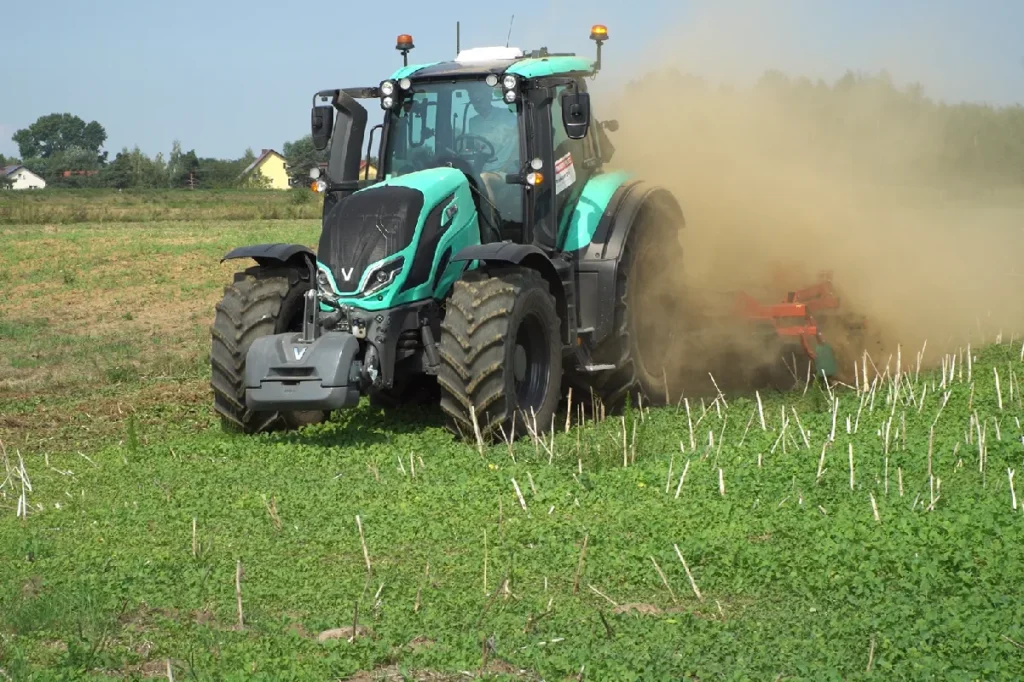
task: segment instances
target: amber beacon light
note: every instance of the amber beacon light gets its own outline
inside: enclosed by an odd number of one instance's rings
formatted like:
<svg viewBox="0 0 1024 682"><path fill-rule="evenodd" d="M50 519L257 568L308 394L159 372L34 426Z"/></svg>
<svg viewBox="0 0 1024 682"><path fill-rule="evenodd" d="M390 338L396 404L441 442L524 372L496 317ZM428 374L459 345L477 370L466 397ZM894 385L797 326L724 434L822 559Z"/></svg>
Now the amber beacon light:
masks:
<svg viewBox="0 0 1024 682"><path fill-rule="evenodd" d="M408 52L415 48L413 38L410 34L402 34L397 37L396 44L396 49L402 53L404 61L404 65L408 67Z"/></svg>
<svg viewBox="0 0 1024 682"><path fill-rule="evenodd" d="M591 39L600 43L608 40L609 36L607 27L603 25L593 25L590 36Z"/></svg>

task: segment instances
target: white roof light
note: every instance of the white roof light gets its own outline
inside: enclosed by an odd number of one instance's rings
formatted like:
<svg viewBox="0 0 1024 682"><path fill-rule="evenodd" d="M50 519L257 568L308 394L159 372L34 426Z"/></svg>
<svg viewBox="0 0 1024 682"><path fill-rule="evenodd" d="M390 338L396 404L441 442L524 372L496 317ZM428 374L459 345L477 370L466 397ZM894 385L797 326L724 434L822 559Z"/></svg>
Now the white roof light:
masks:
<svg viewBox="0 0 1024 682"><path fill-rule="evenodd" d="M513 60L525 56L521 49L513 47L480 47L478 48L471 48L460 51L455 61L461 63L494 61L505 60Z"/></svg>

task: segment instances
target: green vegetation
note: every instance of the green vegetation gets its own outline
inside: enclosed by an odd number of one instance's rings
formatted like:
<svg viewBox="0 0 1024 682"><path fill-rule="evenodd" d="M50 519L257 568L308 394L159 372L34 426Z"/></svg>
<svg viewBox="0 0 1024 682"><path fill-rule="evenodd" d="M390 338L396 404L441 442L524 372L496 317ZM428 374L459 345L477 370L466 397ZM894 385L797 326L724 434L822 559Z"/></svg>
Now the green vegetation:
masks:
<svg viewBox="0 0 1024 682"><path fill-rule="evenodd" d="M78 224L83 223L147 223L165 221L249 221L291 219L320 219L323 201L306 187L285 191L271 190L129 190L118 192L107 189L47 189L43 191L29 191L11 192L0 195L0 225Z"/></svg>
<svg viewBox="0 0 1024 682"><path fill-rule="evenodd" d="M384 414L365 406L300 433L244 438L221 433L210 409L207 329L220 289L239 264L217 262L235 244L266 241L316 242L317 221L261 221L197 221L0 228L0 497L0 676L15 679L116 679L174 675L174 679L369 679L369 671L403 673L414 679L465 679L461 672L498 679L1001 679L1024 674L1024 506L1012 472L1021 471L1024 352L1018 339L940 353L929 344L918 372L917 349L901 348L899 376L895 356L867 358L867 390L811 385L789 396L688 397L675 408L641 407L603 420L574 399L568 431L564 414L511 448L452 442L433 411Z"/></svg>

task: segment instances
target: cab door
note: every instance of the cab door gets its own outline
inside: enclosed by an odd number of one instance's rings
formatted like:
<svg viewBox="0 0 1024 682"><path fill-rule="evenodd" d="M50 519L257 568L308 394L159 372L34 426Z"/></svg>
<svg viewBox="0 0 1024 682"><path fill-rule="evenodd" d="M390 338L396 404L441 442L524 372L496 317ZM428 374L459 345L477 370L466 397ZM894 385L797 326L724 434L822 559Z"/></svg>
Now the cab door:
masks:
<svg viewBox="0 0 1024 682"><path fill-rule="evenodd" d="M557 227L557 247L562 249L570 219L575 209L584 186L600 165L600 160L592 129L582 140L573 140L568 137L563 124L561 96L572 87L578 88L582 93L586 91L585 82L580 78L575 86L559 85L552 88L553 97L551 101L549 121L553 145L553 165L548 174L555 197L555 215Z"/></svg>

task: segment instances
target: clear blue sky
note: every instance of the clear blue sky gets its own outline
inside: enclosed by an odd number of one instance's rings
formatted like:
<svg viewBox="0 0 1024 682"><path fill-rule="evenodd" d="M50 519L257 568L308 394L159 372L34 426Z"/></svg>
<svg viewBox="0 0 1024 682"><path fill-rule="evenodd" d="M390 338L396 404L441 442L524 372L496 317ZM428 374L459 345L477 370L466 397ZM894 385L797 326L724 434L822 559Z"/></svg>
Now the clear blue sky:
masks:
<svg viewBox="0 0 1024 682"><path fill-rule="evenodd" d="M397 33L413 33L417 47L410 60L427 61L454 57L456 20L462 20L462 46L504 44L513 12L512 46L593 53L589 25L604 22L612 35L606 47L606 85L627 79L631 69L651 67L653 58L708 77L743 83L770 67L809 77L837 78L846 69L873 71L886 67L898 82L919 81L931 97L988 101L995 104L1024 102L1024 0L762 0L593 0L582 5L566 0L544 0L499 4L450 0L433 6L426 1L392 0L391 4L358 2L284 2L228 0L54 0L42 3L0 1L0 154L17 154L11 133L50 112L70 112L105 125L110 154L137 144L147 153L168 152L174 139L203 156L237 158L247 149L276 148L307 133L312 93L326 87L376 84L401 62L393 44Z"/></svg>

